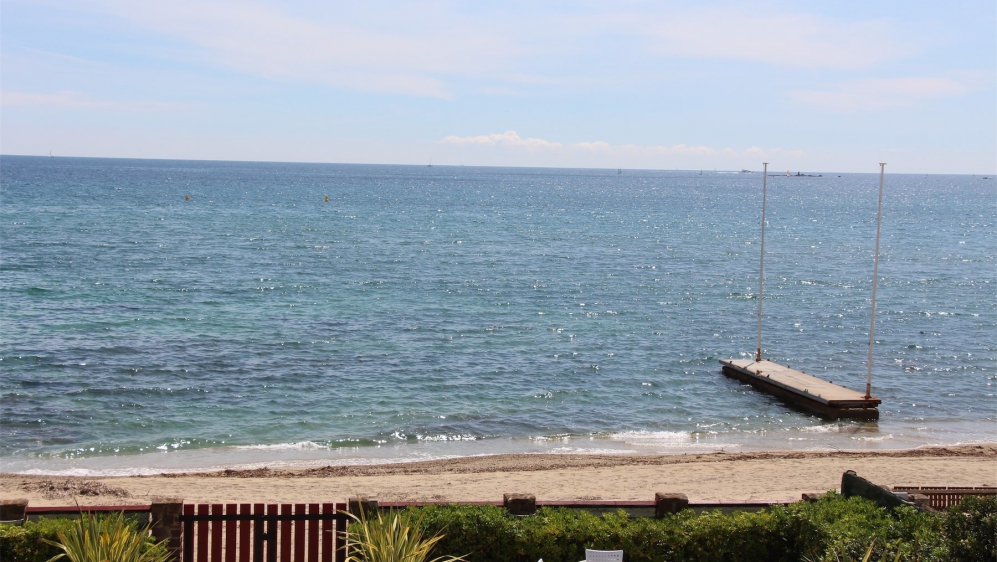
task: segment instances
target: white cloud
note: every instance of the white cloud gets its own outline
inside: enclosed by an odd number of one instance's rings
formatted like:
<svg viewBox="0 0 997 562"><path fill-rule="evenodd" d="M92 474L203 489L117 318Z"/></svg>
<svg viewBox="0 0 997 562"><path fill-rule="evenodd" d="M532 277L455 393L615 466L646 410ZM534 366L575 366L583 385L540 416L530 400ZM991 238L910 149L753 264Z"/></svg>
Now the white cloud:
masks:
<svg viewBox="0 0 997 562"><path fill-rule="evenodd" d="M690 9L641 2L556 8L501 9L435 2L386 3L375 0L363 4L335 3L307 5L223 0L176 0L169 2L117 0L95 0L100 8L138 26L195 45L204 59L246 73L271 79L322 83L355 90L452 99L460 79L482 80L475 91L513 94L506 88L518 85L550 87L580 80L597 83L606 70L598 62L589 76L571 75L595 53L649 65L663 57L740 60L798 68L860 69L910 54L916 50L892 25L878 21L843 21L812 14L771 11L745 4Z"/></svg>
<svg viewBox="0 0 997 562"><path fill-rule="evenodd" d="M728 5L718 8L704 8L664 14L649 18L645 16L632 23L635 32L643 34L651 39L649 49L655 54L672 57L711 58L749 61L787 67L849 70L865 68L911 54L915 49L894 27L882 21L842 21L810 14L776 13L751 6Z"/></svg>
<svg viewBox="0 0 997 562"><path fill-rule="evenodd" d="M454 136L446 136L441 142L446 144L463 145L497 145L513 147L521 147L531 149L557 149L562 148L562 144L557 142L553 142L537 138L529 138L523 139L516 131L507 131L503 133L495 133L487 135L470 136L466 137Z"/></svg>
<svg viewBox="0 0 997 562"><path fill-rule="evenodd" d="M205 49L210 60L239 71L269 78L323 83L363 91L394 93L449 99L453 97L445 78L454 74L473 74L504 69L504 61L517 49L499 34L460 23L454 14L445 14L447 25L443 30L432 18L441 8L433 4L369 6L365 9L329 4L302 15L292 14L288 5L222 1L129 2L109 0L103 3L104 9L131 22L183 40Z"/></svg>
<svg viewBox="0 0 997 562"><path fill-rule="evenodd" d="M144 113L171 111L187 107L183 104L147 100L133 101L105 100L95 98L85 93L72 91L66 91L54 93L38 93L3 91L0 95L0 105L7 106L42 106L62 108L73 108L94 109L125 112Z"/></svg>
<svg viewBox="0 0 997 562"><path fill-rule="evenodd" d="M946 77L909 77L899 78L866 79L850 81L828 90L794 90L789 93L790 98L802 105L807 105L834 112L849 113L909 108L927 100L963 95L972 89L972 85L967 81Z"/></svg>
<svg viewBox="0 0 997 562"><path fill-rule="evenodd" d="M638 145L634 144L616 145L603 141L578 142L569 144L537 138L522 138L515 130L502 133L472 136L448 136L441 140L439 144L498 149L509 148L522 148L555 152L568 157L574 155L579 157L592 156L631 161L651 161L656 158L676 159L681 158L707 159L712 158L750 158L759 159L781 157L779 158L798 159L807 156L802 150L768 149L753 147L742 150L695 145L678 144L672 145Z"/></svg>
<svg viewBox="0 0 997 562"><path fill-rule="evenodd" d="M572 146L577 148L595 151L603 151L608 150L612 148L610 144L604 141L596 141L594 142L586 142L574 143Z"/></svg>

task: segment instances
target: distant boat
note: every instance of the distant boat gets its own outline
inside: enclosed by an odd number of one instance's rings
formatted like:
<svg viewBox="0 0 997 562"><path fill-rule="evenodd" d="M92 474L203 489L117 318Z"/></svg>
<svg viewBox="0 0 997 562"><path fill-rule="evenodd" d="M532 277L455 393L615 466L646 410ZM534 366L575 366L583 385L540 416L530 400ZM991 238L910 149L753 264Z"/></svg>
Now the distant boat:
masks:
<svg viewBox="0 0 997 562"><path fill-rule="evenodd" d="M53 157L52 152L50 149L48 156L50 158L52 158Z"/></svg>
<svg viewBox="0 0 997 562"><path fill-rule="evenodd" d="M620 168L618 168L617 173L617 175L621 175L622 173L622 169Z"/></svg>
<svg viewBox="0 0 997 562"><path fill-rule="evenodd" d="M753 171L745 169L743 169L739 172L742 173L753 173Z"/></svg>

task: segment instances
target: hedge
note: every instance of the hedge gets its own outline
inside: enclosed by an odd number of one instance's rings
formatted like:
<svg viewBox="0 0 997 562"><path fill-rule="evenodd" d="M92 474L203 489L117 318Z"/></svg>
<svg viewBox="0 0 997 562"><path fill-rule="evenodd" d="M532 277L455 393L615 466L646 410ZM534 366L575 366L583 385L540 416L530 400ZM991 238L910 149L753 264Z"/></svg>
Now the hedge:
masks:
<svg viewBox="0 0 997 562"><path fill-rule="evenodd" d="M778 506L757 512L711 513L697 514L689 510L662 519L630 518L623 510L600 517L584 511L565 508L540 508L535 516L517 518L498 506L445 505L410 508L429 534L444 533L444 537L435 550L436 554L466 555L467 562L535 562L542 557L545 562L577 562L584 559L584 548L624 550L626 562L796 561L817 562L860 560L870 544L876 543L872 560L894 560L899 553L902 560L933 561L997 561L997 497L982 498L970 497L943 516L905 507L887 511L864 499L830 494L815 502ZM57 529L68 529L71 519L47 519L18 526L0 524L0 557L2 561L43 562L61 552L40 539L55 540Z"/></svg>
<svg viewBox="0 0 997 562"><path fill-rule="evenodd" d="M57 540L57 531L61 530L65 533L71 531L72 519L56 518L27 522L22 525L0 524L0 560L15 562L45 562L64 551L46 543L41 539Z"/></svg>
<svg viewBox="0 0 997 562"><path fill-rule="evenodd" d="M870 544L875 543L872 560L894 560L899 553L901 560L937 561L948 560L994 560L997 525L997 498L968 500L945 517L908 507L886 510L863 498L845 498L832 492L817 502L774 507L757 512L736 512L727 514L717 511L698 515L690 510L662 519L631 518L623 511L599 517L583 511L563 508L540 508L534 517L514 517L500 507L451 505L414 508L429 533L444 533L444 539L437 545L436 554L466 555L467 562L534 562L542 557L545 562L577 562L584 559L584 548L624 550L626 562L742 561L747 562L860 560Z"/></svg>
<svg viewBox="0 0 997 562"><path fill-rule="evenodd" d="M71 533L75 520L70 518L44 518L37 521L27 521L23 525L5 524L0 524L0 562L46 562L52 558L65 552L58 547L45 543L43 539L58 541L58 531L65 533ZM136 528L140 528L139 518L130 517L126 515L126 519L132 519L131 525ZM154 541L150 535L147 542L148 549L159 548L154 546Z"/></svg>
<svg viewBox="0 0 997 562"><path fill-rule="evenodd" d="M997 560L997 497L966 497L960 505L950 509L944 523L944 527L951 559L961 561L981 561L992 562Z"/></svg>

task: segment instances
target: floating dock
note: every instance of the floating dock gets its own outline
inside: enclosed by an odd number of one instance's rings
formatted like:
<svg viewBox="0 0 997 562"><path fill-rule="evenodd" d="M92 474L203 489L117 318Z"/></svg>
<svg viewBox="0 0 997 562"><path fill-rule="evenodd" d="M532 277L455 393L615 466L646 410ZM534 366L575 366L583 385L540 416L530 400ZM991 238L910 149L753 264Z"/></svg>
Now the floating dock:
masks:
<svg viewBox="0 0 997 562"><path fill-rule="evenodd" d="M748 383L789 403L824 417L835 419L844 418L868 420L878 420L879 414L877 407L882 400L871 396L867 398L863 393L849 389L770 361L736 360L720 360L722 371L725 375Z"/></svg>

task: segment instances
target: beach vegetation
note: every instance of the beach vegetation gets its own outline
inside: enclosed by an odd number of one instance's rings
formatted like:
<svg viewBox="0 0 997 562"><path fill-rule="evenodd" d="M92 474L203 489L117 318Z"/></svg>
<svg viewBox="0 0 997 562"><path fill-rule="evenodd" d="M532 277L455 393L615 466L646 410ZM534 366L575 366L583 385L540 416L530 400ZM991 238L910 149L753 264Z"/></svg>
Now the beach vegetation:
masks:
<svg viewBox="0 0 997 562"><path fill-rule="evenodd" d="M347 562L455 562L464 560L458 556L440 556L430 559L430 555L436 546L444 537L443 533L424 534L421 516L417 518L413 510L392 510L386 513L377 510L373 515L360 511L358 515L350 514L353 520L347 527L345 534L347 553Z"/></svg>
<svg viewBox="0 0 997 562"><path fill-rule="evenodd" d="M725 560L798 562L893 561L994 560L991 551L997 517L997 508L986 507L979 499L964 505L956 518L906 507L885 510L869 500L830 493L815 503L804 502L752 512L740 511L725 513L720 510L699 514L689 510L660 519L631 517L621 510L600 516L578 509L541 507L533 517L516 517L497 506L428 506L414 509L428 534L446 529L446 536L438 543L441 550L467 553L467 562L532 562L541 558L546 562L576 562L584 559L584 549L624 550L626 562L721 561ZM962 555L952 541L958 541L968 554Z"/></svg>
<svg viewBox="0 0 997 562"><path fill-rule="evenodd" d="M870 560L894 560L898 556L903 560L948 560L942 517L907 506L890 509L881 508L872 501L857 497L848 498L832 493L813 503L798 503L786 508L811 522L818 531L810 542L814 554L810 559L815 561L830 562L864 560L867 551L871 550Z"/></svg>
<svg viewBox="0 0 997 562"><path fill-rule="evenodd" d="M73 520L68 529L62 528L56 530L57 540L42 539L62 551L47 562L54 562L64 558L72 562L167 562L169 555L164 543L153 543L146 528L139 531L137 522L127 519L123 512L93 515L86 512L81 512L79 518Z"/></svg>
<svg viewBox="0 0 997 562"><path fill-rule="evenodd" d="M28 521L22 524L0 524L0 561L39 562L44 562L61 553L61 549L45 539L53 540L57 538L57 534L60 530L68 532L74 520L63 518L46 518L35 521Z"/></svg>
<svg viewBox="0 0 997 562"><path fill-rule="evenodd" d="M545 562L576 562L584 559L584 548L625 551L625 562L746 561L865 562L972 562L997 560L997 497L968 497L943 513L929 513L910 507L884 509L863 498L847 498L831 492L816 502L804 502L752 512L740 511L725 513L719 510L698 514L690 509L661 519L633 517L620 510L600 516L578 509L541 507L534 516L518 517L495 505L438 505L394 510L369 518L362 516L350 525L347 539L351 544L349 562L534 562L542 557ZM45 562L65 552L60 546L59 535L79 534L80 519L45 519L20 525L0 524L0 561ZM166 550L140 530L143 552ZM433 552L464 553L460 558L445 556L429 559ZM124 518L131 530L138 530L138 523Z"/></svg>
<svg viewBox="0 0 997 562"><path fill-rule="evenodd" d="M952 560L970 562L984 561L991 562L997 559L997 495L988 497L967 497L960 504L949 509L944 522L944 530Z"/></svg>
<svg viewBox="0 0 997 562"><path fill-rule="evenodd" d="M9 524L0 525L0 561L45 562L63 560L74 562L108 561L123 562L161 562L167 560L167 551L164 544L156 544L145 529L140 529L137 521L120 513L109 515L93 515L83 512L79 518L46 518L36 521L29 521L19 525Z"/></svg>

